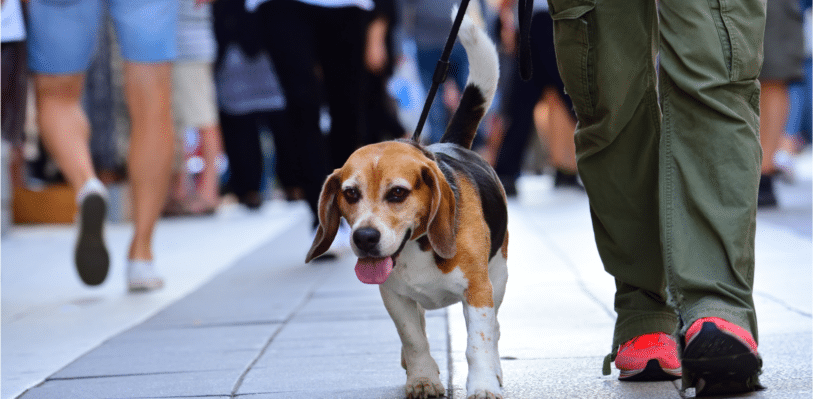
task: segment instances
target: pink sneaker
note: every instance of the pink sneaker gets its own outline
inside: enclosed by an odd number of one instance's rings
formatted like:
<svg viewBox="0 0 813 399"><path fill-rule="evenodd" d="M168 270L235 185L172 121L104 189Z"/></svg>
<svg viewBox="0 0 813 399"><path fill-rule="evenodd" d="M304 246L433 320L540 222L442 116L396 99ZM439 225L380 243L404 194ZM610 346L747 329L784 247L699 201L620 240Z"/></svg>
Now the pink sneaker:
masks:
<svg viewBox="0 0 813 399"><path fill-rule="evenodd" d="M715 395L747 392L764 389L759 383L758 376L761 372L762 360L757 351L757 345L751 334L742 328L721 318L709 317L696 320L687 331L685 338L685 348L682 355L683 366L686 373L684 380L684 388L695 387L697 396Z"/></svg>
<svg viewBox="0 0 813 399"><path fill-rule="evenodd" d="M678 355L676 342L670 335L663 332L656 332L639 336L621 345L615 359L615 365L620 371L619 381L670 381L681 377L681 365Z"/></svg>

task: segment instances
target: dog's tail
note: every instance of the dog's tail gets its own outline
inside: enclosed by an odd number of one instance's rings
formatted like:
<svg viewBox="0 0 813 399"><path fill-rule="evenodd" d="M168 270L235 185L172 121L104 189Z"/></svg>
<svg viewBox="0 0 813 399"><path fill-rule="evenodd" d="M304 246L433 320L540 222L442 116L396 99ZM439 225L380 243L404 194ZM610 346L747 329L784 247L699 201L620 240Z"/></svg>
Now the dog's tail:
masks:
<svg viewBox="0 0 813 399"><path fill-rule="evenodd" d="M459 33L459 38L466 51L469 64L469 76L459 106L453 116L440 142L445 143L454 143L467 148L471 148L479 124L490 106L496 91L499 74L499 63L496 47L484 30L476 25L470 16L466 15L462 22ZM457 12L457 6L452 13L453 20Z"/></svg>

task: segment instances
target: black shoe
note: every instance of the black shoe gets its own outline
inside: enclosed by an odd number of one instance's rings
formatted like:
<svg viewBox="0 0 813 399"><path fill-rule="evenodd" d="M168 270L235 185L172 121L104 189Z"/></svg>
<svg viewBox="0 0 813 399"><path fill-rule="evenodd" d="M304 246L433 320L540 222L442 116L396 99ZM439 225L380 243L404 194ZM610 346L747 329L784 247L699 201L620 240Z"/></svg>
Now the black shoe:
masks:
<svg viewBox="0 0 813 399"><path fill-rule="evenodd" d="M239 203L245 205L248 209L253 210L258 210L262 205L263 200L261 194L256 191L250 191L238 197Z"/></svg>
<svg viewBox="0 0 813 399"><path fill-rule="evenodd" d="M86 285L95 286L104 282L109 270L109 254L104 242L103 231L107 206L105 198L101 194L93 192L87 195L80 204L79 217L79 236L75 250L75 263L79 276Z"/></svg>
<svg viewBox="0 0 813 399"><path fill-rule="evenodd" d="M577 189L583 191L584 189L583 185L580 183L579 179L578 174L570 173L557 169L555 173L554 180L554 188L572 188Z"/></svg>
<svg viewBox="0 0 813 399"><path fill-rule="evenodd" d="M774 192L773 179L772 175L763 174L760 178L758 193L758 200L757 204L758 208L774 208L778 206L778 202Z"/></svg>

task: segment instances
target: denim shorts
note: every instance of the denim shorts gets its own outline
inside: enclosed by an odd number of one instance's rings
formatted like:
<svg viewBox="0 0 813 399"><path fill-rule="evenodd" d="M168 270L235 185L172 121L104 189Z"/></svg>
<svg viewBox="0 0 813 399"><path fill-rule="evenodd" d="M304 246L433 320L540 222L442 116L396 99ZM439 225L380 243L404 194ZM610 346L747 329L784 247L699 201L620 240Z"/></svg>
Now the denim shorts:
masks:
<svg viewBox="0 0 813 399"><path fill-rule="evenodd" d="M178 14L178 0L29 0L28 38L29 68L35 72L50 74L68 74L84 72L89 66L97 45L100 29L106 28L104 21L105 12L109 10L122 56L125 60L140 63L152 63L172 61L176 54L176 30Z"/></svg>

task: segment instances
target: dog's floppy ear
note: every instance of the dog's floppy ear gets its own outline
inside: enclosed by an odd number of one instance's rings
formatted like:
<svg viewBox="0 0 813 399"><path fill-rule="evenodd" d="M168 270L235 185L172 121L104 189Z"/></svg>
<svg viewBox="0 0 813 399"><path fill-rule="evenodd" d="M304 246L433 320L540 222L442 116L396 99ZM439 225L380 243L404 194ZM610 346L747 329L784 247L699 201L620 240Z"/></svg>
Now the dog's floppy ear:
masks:
<svg viewBox="0 0 813 399"><path fill-rule="evenodd" d="M433 164L430 166L424 167L422 171L422 179L432 191L432 195L427 230L428 239L435 253L445 259L451 259L456 253L456 201L454 193L438 167Z"/></svg>
<svg viewBox="0 0 813 399"><path fill-rule="evenodd" d="M323 186L320 196L318 207L318 215L319 223L314 241L306 257L306 263L326 252L330 247L336 235L340 222L340 215L337 202L337 196L340 190L339 170L335 170L327 179Z"/></svg>

